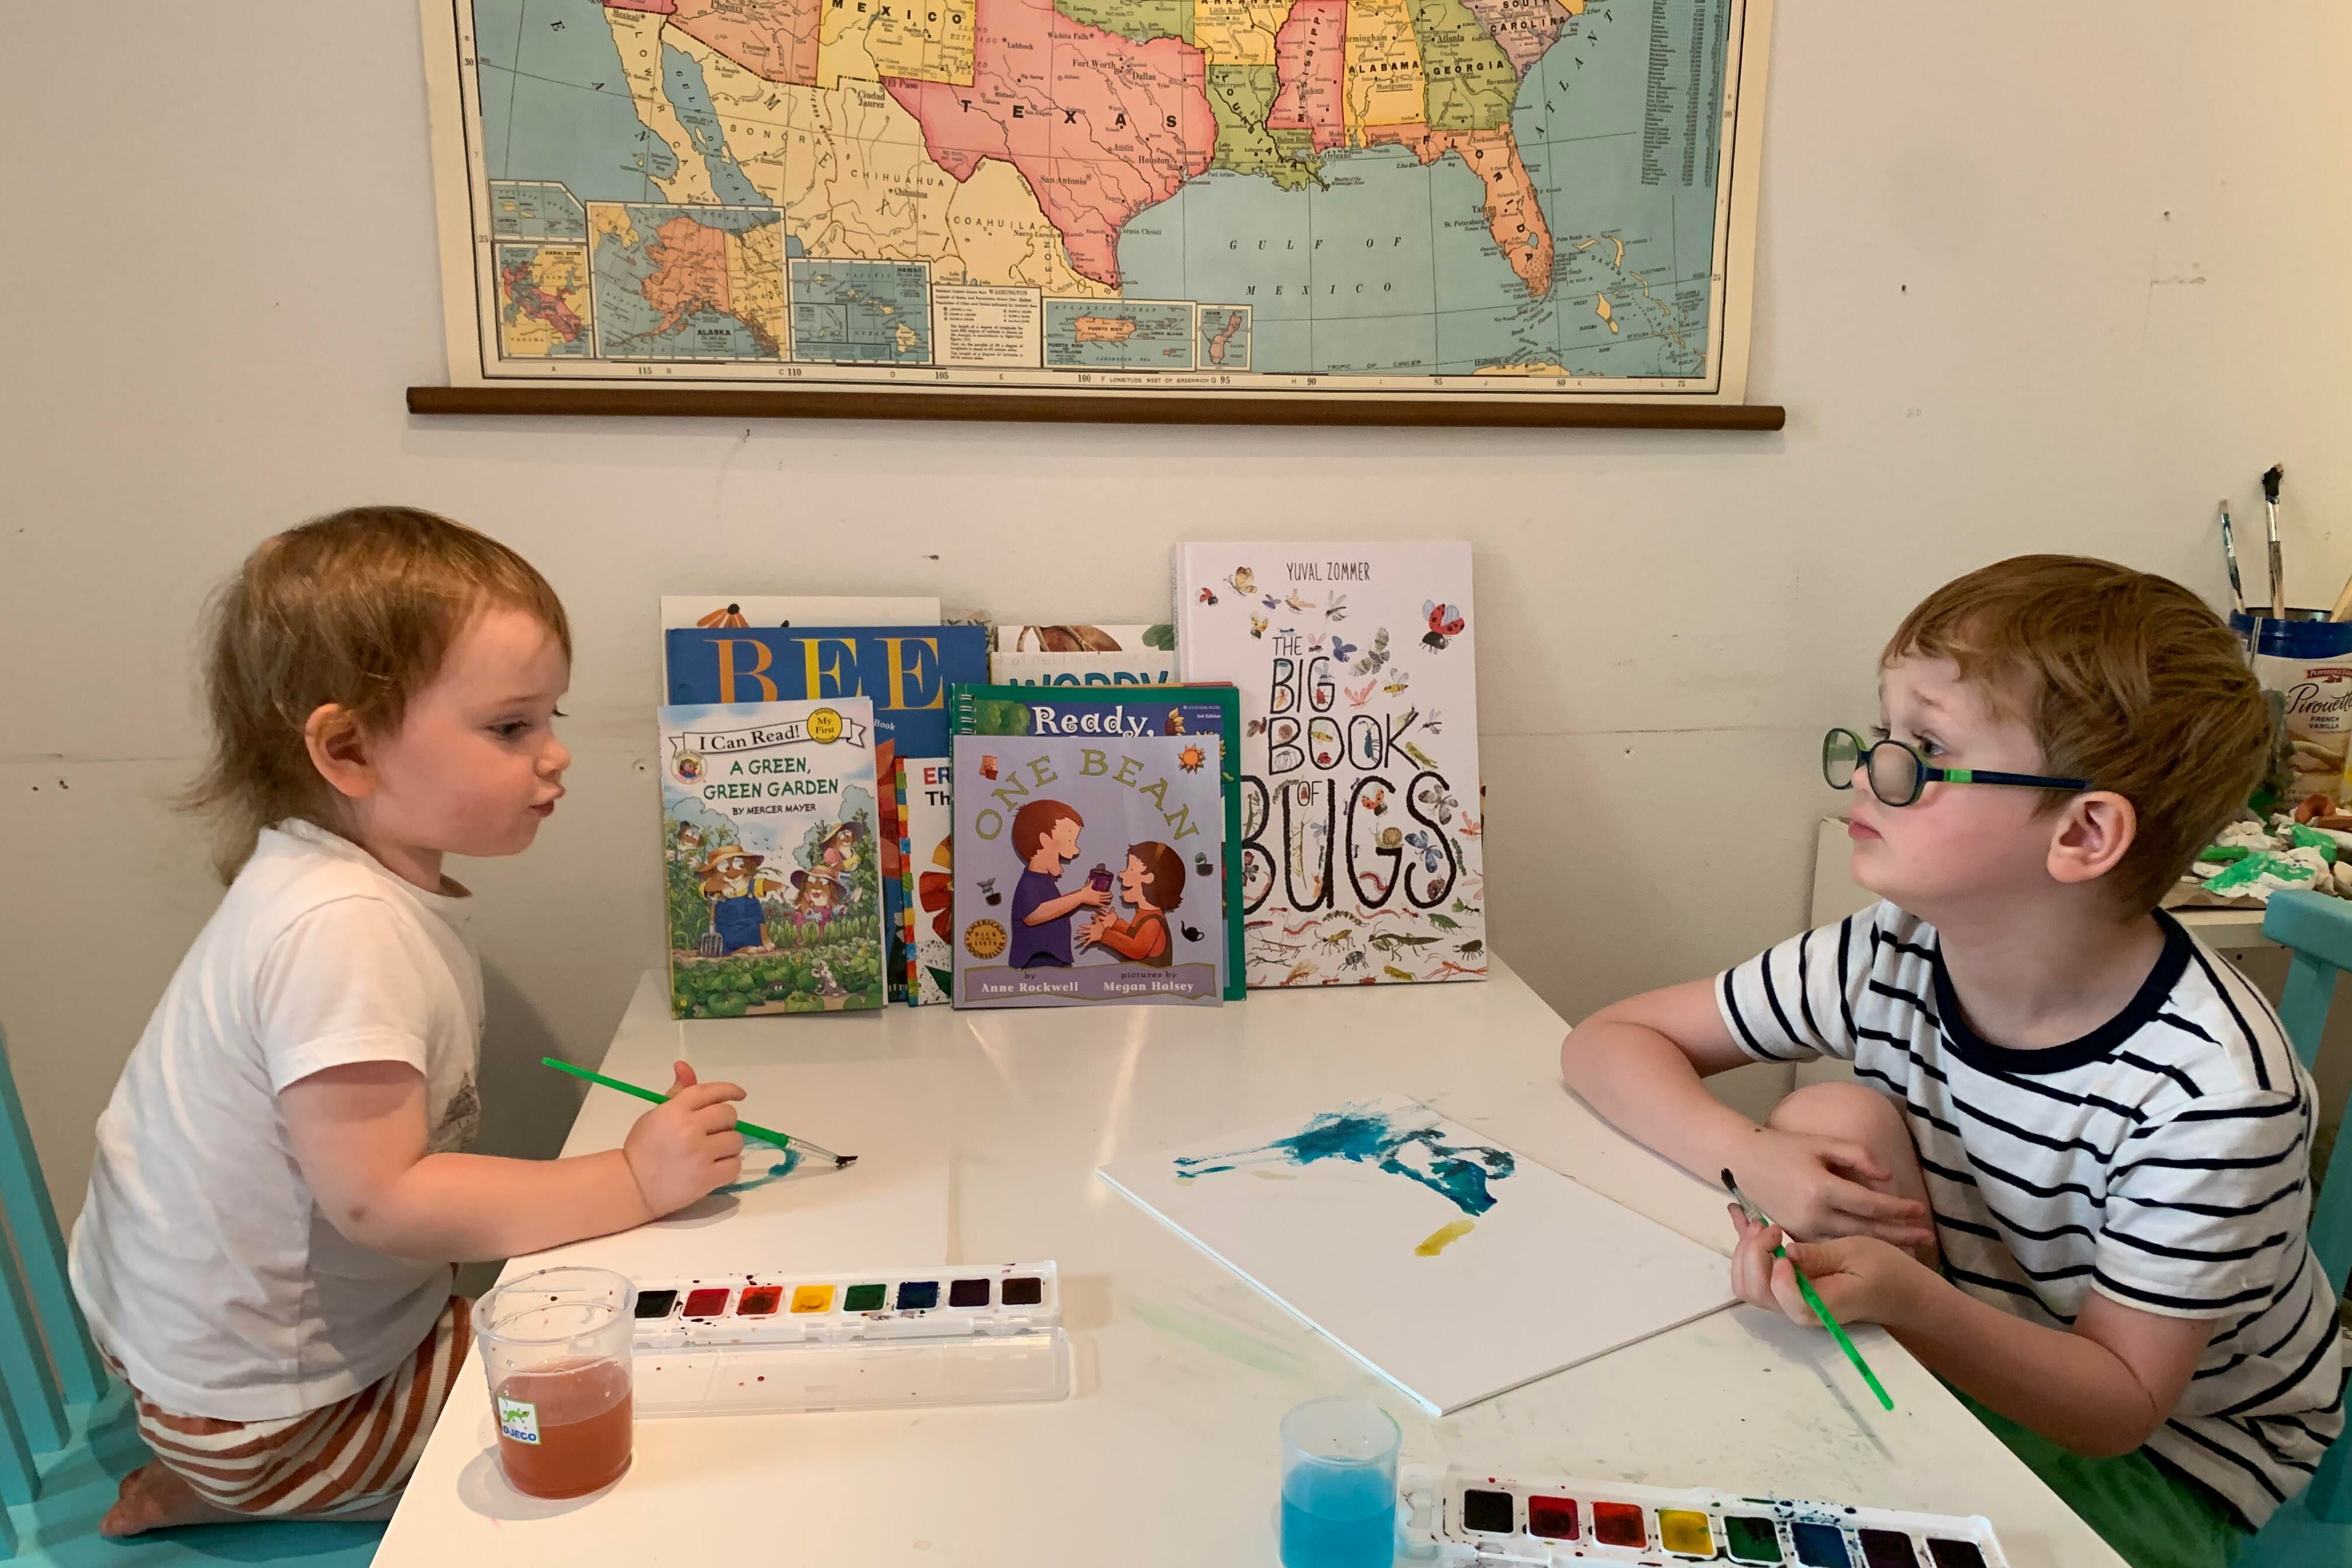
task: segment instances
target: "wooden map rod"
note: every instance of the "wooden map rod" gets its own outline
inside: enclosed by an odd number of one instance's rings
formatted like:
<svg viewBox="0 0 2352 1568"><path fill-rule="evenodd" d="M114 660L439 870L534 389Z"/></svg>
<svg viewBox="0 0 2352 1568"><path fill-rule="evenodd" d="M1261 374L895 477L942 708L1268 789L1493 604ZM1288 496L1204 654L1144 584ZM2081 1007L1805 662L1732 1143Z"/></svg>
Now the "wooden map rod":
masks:
<svg viewBox="0 0 2352 1568"><path fill-rule="evenodd" d="M1783 405L1656 401L1538 402L1394 397L1176 396L1139 394L1075 396L1003 393L815 391L644 386L469 385L407 387L406 405L410 414L436 416L507 416L853 418L1190 425L1391 426L1780 431L1787 415Z"/></svg>

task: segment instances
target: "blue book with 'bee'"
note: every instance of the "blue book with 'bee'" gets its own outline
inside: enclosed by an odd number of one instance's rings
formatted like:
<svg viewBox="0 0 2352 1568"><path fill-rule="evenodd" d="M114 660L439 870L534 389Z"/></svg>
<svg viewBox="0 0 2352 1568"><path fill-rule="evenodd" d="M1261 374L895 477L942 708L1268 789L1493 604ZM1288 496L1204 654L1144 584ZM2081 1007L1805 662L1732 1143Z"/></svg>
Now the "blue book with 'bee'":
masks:
<svg viewBox="0 0 2352 1568"><path fill-rule="evenodd" d="M1220 867L1224 819L1221 735L1212 734L958 735L953 750L953 1002L959 1007L1048 1006L1135 1003L1220 1005L1224 992L1226 934Z"/></svg>
<svg viewBox="0 0 2352 1568"><path fill-rule="evenodd" d="M898 759L946 761L948 754L950 684L985 680L988 669L987 631L980 626L914 625L893 626L730 626L671 628L665 633L667 692L671 704L727 703L866 697L872 703L880 803L883 889L888 914L889 991L893 1001L907 997L903 876L898 856L903 831L895 784Z"/></svg>

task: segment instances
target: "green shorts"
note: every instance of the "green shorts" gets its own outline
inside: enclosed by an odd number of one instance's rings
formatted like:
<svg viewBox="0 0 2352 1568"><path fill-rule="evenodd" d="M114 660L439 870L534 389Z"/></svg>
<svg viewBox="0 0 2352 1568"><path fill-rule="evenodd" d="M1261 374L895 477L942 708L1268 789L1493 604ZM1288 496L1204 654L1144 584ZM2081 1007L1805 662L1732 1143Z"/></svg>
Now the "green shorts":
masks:
<svg viewBox="0 0 2352 1568"><path fill-rule="evenodd" d="M2239 1513L2215 1491L2144 1447L2114 1458L2089 1458L2073 1453L1952 1388L1954 1395L2063 1500L2068 1506L2134 1568L2226 1568L2252 1537Z"/></svg>

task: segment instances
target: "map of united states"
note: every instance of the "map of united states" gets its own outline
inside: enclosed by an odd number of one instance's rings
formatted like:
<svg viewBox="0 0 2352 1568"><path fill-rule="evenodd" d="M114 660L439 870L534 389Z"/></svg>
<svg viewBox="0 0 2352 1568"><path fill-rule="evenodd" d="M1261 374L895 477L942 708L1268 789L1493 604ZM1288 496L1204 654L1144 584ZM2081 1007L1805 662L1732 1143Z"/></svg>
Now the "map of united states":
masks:
<svg viewBox="0 0 2352 1568"><path fill-rule="evenodd" d="M1244 368L1255 374L1691 375L1706 358L1727 0L452 0L472 25L485 166L507 212L576 204L595 216L585 238L518 226L499 232L555 249L511 254L488 288L515 354L789 359L823 334L786 331L785 268L795 258L920 265L919 286L1018 288L1050 300L1189 300L1199 320L1195 371L1223 367L1229 310L1255 312ZM593 314L536 280L594 274Z"/></svg>

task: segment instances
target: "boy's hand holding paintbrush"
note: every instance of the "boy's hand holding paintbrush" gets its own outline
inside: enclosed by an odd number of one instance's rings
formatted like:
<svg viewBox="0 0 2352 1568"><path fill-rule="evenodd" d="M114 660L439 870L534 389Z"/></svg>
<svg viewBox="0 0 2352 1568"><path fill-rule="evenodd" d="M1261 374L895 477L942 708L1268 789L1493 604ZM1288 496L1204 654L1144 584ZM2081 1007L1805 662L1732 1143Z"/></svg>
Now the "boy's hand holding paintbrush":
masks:
<svg viewBox="0 0 2352 1568"><path fill-rule="evenodd" d="M1801 1268L1831 1314L1841 1323L1874 1322L1889 1327L1899 1326L1917 1283L1937 1278L1906 1250L1870 1236L1847 1236L1813 1243L1790 1241L1777 1224L1754 1224L1735 1203L1728 1210L1739 1237L1731 1266L1732 1287L1744 1302L1779 1310L1801 1326L1818 1327L1821 1321L1803 1296L1795 1273Z"/></svg>

